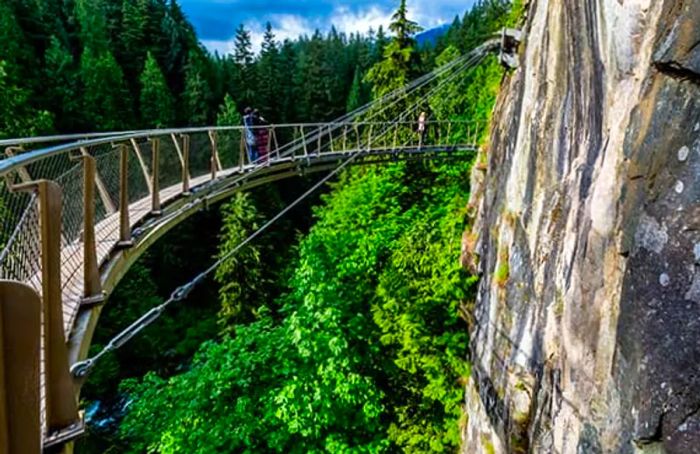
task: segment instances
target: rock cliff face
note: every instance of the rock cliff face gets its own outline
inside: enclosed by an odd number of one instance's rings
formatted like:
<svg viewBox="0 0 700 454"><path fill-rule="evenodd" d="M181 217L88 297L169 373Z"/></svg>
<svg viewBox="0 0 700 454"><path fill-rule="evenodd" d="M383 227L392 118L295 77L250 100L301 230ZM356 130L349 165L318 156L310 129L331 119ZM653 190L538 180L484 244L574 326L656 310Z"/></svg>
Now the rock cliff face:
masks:
<svg viewBox="0 0 700 454"><path fill-rule="evenodd" d="M700 0L534 0L529 2L520 68L507 77L496 108L486 171L473 170L474 229L465 235L464 260L483 276L474 310L471 346L473 372L466 394L465 453L524 452L585 453L700 453Z"/></svg>

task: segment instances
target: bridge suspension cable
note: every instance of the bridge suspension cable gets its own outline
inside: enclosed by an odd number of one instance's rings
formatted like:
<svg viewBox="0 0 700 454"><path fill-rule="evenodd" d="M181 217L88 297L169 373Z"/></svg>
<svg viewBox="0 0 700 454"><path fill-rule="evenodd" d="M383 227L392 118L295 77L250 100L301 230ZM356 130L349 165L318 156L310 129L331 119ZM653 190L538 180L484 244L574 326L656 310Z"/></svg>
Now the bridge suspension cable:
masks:
<svg viewBox="0 0 700 454"><path fill-rule="evenodd" d="M85 378L103 356L120 348L157 320L163 312L175 303L185 300L194 288L201 283L209 276L223 263L262 234L280 219L314 193L368 150L358 145L358 149L320 180L231 250L219 258L211 265L188 282L176 288L165 302L151 309L115 336L96 354L71 366L71 374L77 378ZM465 69L473 67L483 59L484 55L480 54L469 54L454 61L461 63L458 71L440 80L438 84L427 93L424 99L429 99L443 88ZM411 84L410 89L402 89L401 96L391 96L396 98L389 106L394 105L418 88L439 77L448 71L434 71L430 76L421 78L421 83ZM377 136L368 138L368 140L378 140L393 131L393 126L401 123L406 116L420 108L420 101L416 101ZM365 112L370 109L365 106L359 110ZM253 171L258 170L261 166L257 166ZM449 65L453 67L458 65Z"/></svg>

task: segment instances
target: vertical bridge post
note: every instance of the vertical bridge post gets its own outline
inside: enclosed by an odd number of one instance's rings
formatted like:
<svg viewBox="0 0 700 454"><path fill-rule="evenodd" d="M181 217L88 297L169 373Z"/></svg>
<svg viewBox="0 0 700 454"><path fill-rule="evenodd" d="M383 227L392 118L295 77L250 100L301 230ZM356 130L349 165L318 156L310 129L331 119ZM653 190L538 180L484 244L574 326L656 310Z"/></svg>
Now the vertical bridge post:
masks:
<svg viewBox="0 0 700 454"><path fill-rule="evenodd" d="M119 239L117 247L127 248L133 246L129 214L128 176L128 147L124 144L118 144L120 159L120 190L119 199L120 231Z"/></svg>
<svg viewBox="0 0 700 454"><path fill-rule="evenodd" d="M160 152L160 138L151 138L152 158L151 176L152 180L151 187L152 187L151 202L151 214L157 216L161 215L160 188L159 189L160 159L159 160Z"/></svg>
<svg viewBox="0 0 700 454"><path fill-rule="evenodd" d="M43 335L43 348L45 364L45 400L47 437L44 441L44 447L61 445L84 432L84 425L78 412L74 383L69 370L67 345L63 324L63 312L61 278L61 231L62 191L57 183L45 179L15 186L16 191L38 191L41 247Z"/></svg>
<svg viewBox="0 0 700 454"><path fill-rule="evenodd" d="M190 195L190 176L189 169L190 147L190 136L186 134L182 134L182 157L183 155L182 164L182 195Z"/></svg>
<svg viewBox="0 0 700 454"><path fill-rule="evenodd" d="M211 145L211 172L212 180L217 178L217 171L222 170L221 163L219 157L216 132L217 131L209 130L208 133Z"/></svg>
<svg viewBox="0 0 700 454"><path fill-rule="evenodd" d="M95 232L95 189L97 177L96 170L96 162L94 157L84 151L81 157L83 161L83 186L84 190L83 197L83 263L83 298L80 305L89 305L102 303L104 300L104 296L100 278L99 269L97 258L97 252Z"/></svg>
<svg viewBox="0 0 700 454"><path fill-rule="evenodd" d="M18 282L0 281L0 453L20 453L35 454L41 452L42 434L40 419L40 351L41 330L40 321L41 301L39 295L31 288Z"/></svg>

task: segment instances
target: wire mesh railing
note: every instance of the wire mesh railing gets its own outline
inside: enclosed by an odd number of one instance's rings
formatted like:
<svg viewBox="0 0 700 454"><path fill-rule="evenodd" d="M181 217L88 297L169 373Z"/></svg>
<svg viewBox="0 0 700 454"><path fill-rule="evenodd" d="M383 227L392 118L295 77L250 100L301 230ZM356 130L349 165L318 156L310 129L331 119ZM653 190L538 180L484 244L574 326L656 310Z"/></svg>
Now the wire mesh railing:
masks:
<svg viewBox="0 0 700 454"><path fill-rule="evenodd" d="M62 188L61 244L61 277L64 306L65 333L69 335L82 300L86 298L84 282L86 203L94 203L94 210L89 221L95 231L94 247L97 252L98 265L108 258L127 230L157 212L160 205L168 203L202 184L228 177L246 179L260 169L282 163L305 162L309 164L322 156L340 157L362 147L377 153L417 152L438 147L448 150L454 147L474 146L480 126L465 122L425 121L421 126L415 121L378 122L368 121L313 124L263 125L249 128L239 127L197 128L177 130L130 132L54 146L41 150L10 154L0 162L0 214L0 279L9 279L29 283L41 296L41 243L36 195L14 190L18 185L38 180L52 180ZM94 159L94 201L86 201L84 159ZM124 221L123 210L129 213Z"/></svg>

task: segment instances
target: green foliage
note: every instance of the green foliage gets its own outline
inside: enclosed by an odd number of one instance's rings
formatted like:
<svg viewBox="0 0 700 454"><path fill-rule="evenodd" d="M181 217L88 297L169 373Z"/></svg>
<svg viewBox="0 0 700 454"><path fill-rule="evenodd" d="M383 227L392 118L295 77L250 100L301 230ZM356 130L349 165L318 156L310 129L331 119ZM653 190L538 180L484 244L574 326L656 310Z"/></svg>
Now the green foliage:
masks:
<svg viewBox="0 0 700 454"><path fill-rule="evenodd" d="M107 10L108 12L108 4L106 0L75 0L75 13L80 29L80 37L84 47L90 49L97 54L101 54L110 51Z"/></svg>
<svg viewBox="0 0 700 454"><path fill-rule="evenodd" d="M255 100L255 92L256 70L254 64L254 55L252 49L252 45L250 33L242 24L235 31L233 61L235 64L235 70L233 74L233 85L236 95L246 106L251 105Z"/></svg>
<svg viewBox="0 0 700 454"><path fill-rule="evenodd" d="M37 111L31 108L28 101L30 95L28 91L19 87L12 82L6 70L7 64L0 60L0 99L4 100L0 104L0 139L21 136L35 135L48 132L52 130L52 117L50 113L45 111Z"/></svg>
<svg viewBox="0 0 700 454"><path fill-rule="evenodd" d="M301 243L289 282L291 291L280 299L279 322L259 295L265 292L258 283L259 253L248 246L218 271L227 323L240 316L245 305L258 298L256 316L237 319L251 324L229 327L230 338L203 348L189 371L167 381L153 375L141 382L131 382L127 388L133 402L121 433L136 452L149 449L162 452L203 452L225 446L233 450L292 452L377 452L395 447L417 452L449 450L457 446L462 380L467 374L465 328L457 316L457 307L468 294L473 281L466 278L457 263L467 192L463 180L469 163L445 166L395 164L387 167L356 169L346 175L315 213L317 222ZM259 221L247 197L237 196L224 210L226 216L221 253L235 247Z"/></svg>
<svg viewBox="0 0 700 454"><path fill-rule="evenodd" d="M230 332L237 322L249 321L255 318L257 309L266 301L271 284L262 271L260 245L251 244L244 247L235 254L229 257L217 268L215 277L220 286L219 292L221 304L221 308L219 312L219 321L225 331ZM227 255L252 233L261 226L260 217L249 195L242 193L236 193L231 201L223 205L222 212L224 225L219 247L219 258Z"/></svg>
<svg viewBox="0 0 700 454"><path fill-rule="evenodd" d="M267 25L262 51L257 55L253 53L250 32L242 26L238 27L232 56L210 55L201 45L177 1L155 0L46 0L41 2L23 1L0 2L0 60L5 62L6 85L19 89L21 104L19 118L3 122L33 123L32 112L49 112L55 119L57 132L144 128L157 124L180 126L201 125L212 122L226 94L232 94L240 110L249 105L258 108L266 119L275 122L316 122L333 119L344 113L357 67L361 77L380 59L389 40L383 32L366 36L355 34L348 36L333 29L326 35L319 33L294 40L276 41L272 27ZM166 99L165 85L176 107L173 122L168 112L168 103L156 105L142 102L142 79L149 53L161 71L165 84L158 80L156 90L146 90L145 98ZM41 128L5 128L8 134L29 133ZM358 102L363 103L368 99L367 87L363 85ZM155 76L155 65L149 62L149 74Z"/></svg>
<svg viewBox="0 0 700 454"><path fill-rule="evenodd" d="M299 439L282 429L282 423L276 415L279 383L295 369L293 348L288 343L283 329L275 326L268 317L251 325L235 327L235 336L218 343L204 344L187 372L165 380L154 374L147 375L141 382L131 381L125 383L124 388L133 398L129 413L121 428L122 435L128 442L128 452L200 453L221 452L304 452L302 446L295 444Z"/></svg>
<svg viewBox="0 0 700 454"><path fill-rule="evenodd" d="M207 73L206 62L195 53L191 53L189 59L186 69L185 87L183 95L183 102L189 125L203 126L207 124L211 116L210 105L210 101L213 95L207 79Z"/></svg>
<svg viewBox="0 0 700 454"><path fill-rule="evenodd" d="M79 82L75 60L70 52L56 36L51 36L49 47L46 51L44 72L45 76L45 81L48 86L46 92L46 104L49 111L56 113L56 129L63 131L76 131L80 122L80 109Z"/></svg>
<svg viewBox="0 0 700 454"><path fill-rule="evenodd" d="M373 85L373 93L375 98L379 98L385 94L404 86L416 76L419 63L419 57L415 45L414 34L421 30L417 24L407 19L406 0L401 0L399 8L393 16L390 28L396 35L384 49L383 54L383 60L372 67L366 76L365 80Z"/></svg>
<svg viewBox="0 0 700 454"><path fill-rule="evenodd" d="M239 151L241 137L239 131L223 131L218 134L219 153L224 167L234 166L238 164L239 156ZM242 118L232 97L227 92L217 114L216 126L240 126L242 123Z"/></svg>
<svg viewBox="0 0 700 454"><path fill-rule="evenodd" d="M175 122L174 100L167 85L166 81L157 62L151 53L148 53L144 69L140 78L141 87L140 100L140 109L142 117L142 124L150 128L159 128L173 126Z"/></svg>
<svg viewBox="0 0 700 454"><path fill-rule="evenodd" d="M388 28L394 33L394 39L398 44L400 48L406 48L415 46L415 41L413 37L416 33L420 32L422 29L417 23L408 19L407 14L406 0L401 0L399 7L392 17L392 22Z"/></svg>
<svg viewBox="0 0 700 454"><path fill-rule="evenodd" d="M98 52L88 46L83 52L80 63L80 77L82 82L83 96L83 114L98 130L113 131L128 127L131 116L131 103L121 68L117 63L110 51Z"/></svg>
<svg viewBox="0 0 700 454"><path fill-rule="evenodd" d="M240 114L237 109L236 104L233 99L229 94L226 94L223 104L221 106L217 115L217 126L237 126L241 125L242 119Z"/></svg>
<svg viewBox="0 0 700 454"><path fill-rule="evenodd" d="M346 110L349 112L353 112L360 107L365 104L364 102L362 90L363 87L361 74L359 68L357 68L354 75L353 82L348 98Z"/></svg>
<svg viewBox="0 0 700 454"><path fill-rule="evenodd" d="M412 185L423 190L423 198L411 211L411 219L392 252L391 259L381 274L377 294L380 300L373 308L374 321L382 330L381 342L393 351L394 361L401 371L397 374L406 384L407 392L395 408L397 414L389 430L390 439L405 450L411 452L448 451L459 444L459 427L457 423L461 415L462 385L470 372L465 359L468 339L464 323L458 317L459 307L465 299L473 297L470 289L477 279L466 276L459 264L457 252L463 230L468 191L459 181L459 175L467 174L469 164L441 166L432 169L415 169L413 173L420 176Z"/></svg>

